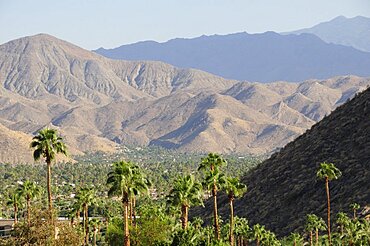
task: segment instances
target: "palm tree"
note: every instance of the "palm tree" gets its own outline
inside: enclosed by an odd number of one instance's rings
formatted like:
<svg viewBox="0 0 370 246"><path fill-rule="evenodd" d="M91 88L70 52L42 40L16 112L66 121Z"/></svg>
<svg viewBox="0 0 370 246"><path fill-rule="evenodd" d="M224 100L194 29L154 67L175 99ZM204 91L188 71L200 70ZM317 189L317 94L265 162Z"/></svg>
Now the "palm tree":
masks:
<svg viewBox="0 0 370 246"><path fill-rule="evenodd" d="M303 240L302 236L298 233L294 232L294 233L292 232L289 237L289 239L292 243L293 241L293 246L302 245Z"/></svg>
<svg viewBox="0 0 370 246"><path fill-rule="evenodd" d="M98 219L95 218L90 221L90 225L92 226L93 230L93 245L96 246L96 242L97 234L99 231L99 229L101 225L101 221Z"/></svg>
<svg viewBox="0 0 370 246"><path fill-rule="evenodd" d="M121 161L113 163L113 170L108 173L107 184L111 186L108 192L108 197L116 196L121 197L124 213L124 246L130 246L130 234L128 224L128 207L130 198L143 192L148 192L148 182L144 179L142 175L135 175L135 172L139 172L138 167L130 162Z"/></svg>
<svg viewBox="0 0 370 246"><path fill-rule="evenodd" d="M26 199L27 215L27 221L29 227L31 223L30 219L31 199L32 199L39 196L41 193L41 188L35 183L28 180L25 181L25 182L18 187L17 192L20 196L25 198Z"/></svg>
<svg viewBox="0 0 370 246"><path fill-rule="evenodd" d="M337 218L336 223L340 226L340 230L341 234L340 235L342 240L343 240L344 234L344 227L348 225L350 222L350 220L346 213L340 212L337 214Z"/></svg>
<svg viewBox="0 0 370 246"><path fill-rule="evenodd" d="M310 240L310 246L313 246L313 232L315 229L315 225L317 218L317 216L313 214L308 214L306 218L306 225L305 227L308 232L309 232Z"/></svg>
<svg viewBox="0 0 370 246"><path fill-rule="evenodd" d="M136 198L141 195L141 191L142 192L139 188L137 191L137 194L132 195L129 200L130 206L130 211L129 215L130 219L130 223L132 221L134 226L136 226L136 208L135 210L136 204ZM145 184L148 188L152 185L149 179L147 179L143 173L142 173L137 165L134 165L133 168L133 175L134 175L133 179L136 180L140 180L145 183ZM148 189L144 189L144 193L148 193Z"/></svg>
<svg viewBox="0 0 370 246"><path fill-rule="evenodd" d="M230 209L230 225L229 240L231 245L234 245L234 231L233 233L234 225L234 212L233 203L235 198L240 197L246 192L247 188L247 186L239 181L239 178L228 177L224 180L227 181L222 185L225 190L228 196L229 205Z"/></svg>
<svg viewBox="0 0 370 246"><path fill-rule="evenodd" d="M311 223L312 227L315 231L315 245L318 246L319 242L319 231L323 231L326 230L326 226L325 221L321 218L317 216L314 214L310 214L308 215L307 216L307 223Z"/></svg>
<svg viewBox="0 0 370 246"><path fill-rule="evenodd" d="M35 149L33 153L34 160L37 161L42 157L46 159L45 160L47 165L47 183L48 201L49 211L51 215L52 209L52 203L51 180L51 163L55 158L56 154L61 153L67 156L67 149L64 143L62 138L57 135L57 130L53 129L46 128L39 131L37 136L33 137L30 147Z"/></svg>
<svg viewBox="0 0 370 246"><path fill-rule="evenodd" d="M198 170L202 170L206 172L206 175L204 184L207 188L207 189L212 191L212 194L214 202L214 210L213 208L214 216L214 226L215 238L220 241L220 229L218 220L217 197L217 191L219 187L217 182L222 177L219 172L219 168L222 166L226 165L227 163L222 157L217 154L213 153L209 153L207 157L201 159L201 162L199 167Z"/></svg>
<svg viewBox="0 0 370 246"><path fill-rule="evenodd" d="M317 177L325 180L325 184L327 197L327 227L328 235L329 245L331 245L331 239L330 220L330 201L329 182L331 180L337 179L341 176L341 172L338 168L337 169L333 163L328 163L324 162L320 164L320 168L317 172Z"/></svg>
<svg viewBox="0 0 370 246"><path fill-rule="evenodd" d="M76 205L77 208L79 204L82 207L83 211L83 225L85 236L84 244L87 245L88 243L89 228L88 223L89 222L88 217L88 206L89 206L95 202L95 190L92 188L86 187L82 187L78 192L75 197L77 201L75 205Z"/></svg>
<svg viewBox="0 0 370 246"><path fill-rule="evenodd" d="M188 210L190 206L197 205L203 205L202 198L202 187L200 183L196 181L193 175L187 175L184 177L178 177L173 187L168 196L168 202L173 206L177 207L181 207L181 214L182 228L185 229L187 228L188 216Z"/></svg>
<svg viewBox="0 0 370 246"><path fill-rule="evenodd" d="M256 245L259 246L262 239L264 238L266 231L265 227L260 225L261 224L255 224L253 227L253 236L256 241Z"/></svg>
<svg viewBox="0 0 370 246"><path fill-rule="evenodd" d="M13 206L14 212L14 224L17 224L18 222L18 210L21 204L22 198L22 197L17 190L8 195L10 196L9 197L6 203L8 207L9 206Z"/></svg>
<svg viewBox="0 0 370 246"><path fill-rule="evenodd" d="M360 205L356 203L352 203L351 205L350 203L350 207L353 212L353 219L356 219L357 210L360 209Z"/></svg>
<svg viewBox="0 0 370 246"><path fill-rule="evenodd" d="M249 237L251 233L251 229L248 223L248 220L244 218L235 217L235 233L237 236L237 246L242 246L244 245L244 241L248 242Z"/></svg>

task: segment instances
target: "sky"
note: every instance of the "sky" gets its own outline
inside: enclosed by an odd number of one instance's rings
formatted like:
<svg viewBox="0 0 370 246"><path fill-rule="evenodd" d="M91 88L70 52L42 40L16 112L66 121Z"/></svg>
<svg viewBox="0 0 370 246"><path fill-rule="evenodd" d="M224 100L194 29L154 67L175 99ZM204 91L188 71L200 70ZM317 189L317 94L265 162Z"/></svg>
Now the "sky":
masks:
<svg viewBox="0 0 370 246"><path fill-rule="evenodd" d="M21 37L42 33L46 33L75 44L89 50L96 49L100 47L109 48L145 40L153 40L161 42L174 38L188 38L216 34L226 34L238 32L259 33L267 31L284 32L309 27L322 22L327 21L341 15L348 17L354 17L359 15L370 17L370 0L0 0L0 44Z"/></svg>

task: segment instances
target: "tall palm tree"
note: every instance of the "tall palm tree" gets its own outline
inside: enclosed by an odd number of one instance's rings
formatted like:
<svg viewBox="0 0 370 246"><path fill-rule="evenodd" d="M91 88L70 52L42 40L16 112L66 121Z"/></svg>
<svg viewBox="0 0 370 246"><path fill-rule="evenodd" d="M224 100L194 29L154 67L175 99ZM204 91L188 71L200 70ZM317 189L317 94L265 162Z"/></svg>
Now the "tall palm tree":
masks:
<svg viewBox="0 0 370 246"><path fill-rule="evenodd" d="M35 183L28 180L27 180L22 184L20 184L17 190L17 192L18 194L26 199L27 217L27 222L30 227L31 222L30 219L31 199L38 197L40 194L41 196L41 188Z"/></svg>
<svg viewBox="0 0 370 246"><path fill-rule="evenodd" d="M222 157L215 153L209 153L207 157L201 159L201 162L198 169L204 171L206 174L204 185L209 189L207 190L211 190L214 202L214 206L213 210L214 214L214 225L215 238L220 241L220 228L218 220L217 197L217 193L219 186L218 182L220 178L224 178L220 175L219 168L227 164L226 159L225 161Z"/></svg>
<svg viewBox="0 0 370 246"><path fill-rule="evenodd" d="M41 158L44 157L47 165L47 183L48 201L49 211L51 215L52 209L52 202L51 179L51 164L54 159L55 161L56 154L60 153L66 155L67 155L67 149L61 137L57 135L57 130L53 129L46 128L41 130L40 130L36 136L34 136L30 145L31 148L35 149L33 153L34 160L37 161Z"/></svg>
<svg viewBox="0 0 370 246"><path fill-rule="evenodd" d="M18 210L20 206L22 201L22 197L16 189L15 191L9 194L9 197L6 203L6 205L11 206L13 206L14 212L14 224L17 224L18 222Z"/></svg>
<svg viewBox="0 0 370 246"><path fill-rule="evenodd" d="M235 198L240 197L247 191L247 186L239 181L239 178L228 177L224 180L227 181L223 184L222 184L228 196L229 205L230 209L230 233L229 237L230 245L234 245L234 210L233 203Z"/></svg>
<svg viewBox="0 0 370 246"><path fill-rule="evenodd" d="M148 192L148 182L144 179L142 175L135 175L135 172L139 171L138 167L130 162L121 161L113 163L113 170L108 173L107 183L110 187L108 194L109 197L116 196L121 197L122 204L124 213L124 246L130 246L130 234L128 224L128 211L129 199L133 196L140 194L142 192Z"/></svg>
<svg viewBox="0 0 370 246"><path fill-rule="evenodd" d="M188 223L188 210L191 206L196 205L203 205L202 198L202 187L200 183L196 181L193 175L187 175L184 177L178 177L175 182L174 186L167 197L168 199L168 203L176 207L181 207L181 214L182 228L186 230Z"/></svg>
<svg viewBox="0 0 370 246"><path fill-rule="evenodd" d="M129 215L130 219L130 222L133 222L133 225L136 226L136 199L141 195L142 191L143 190L138 189L136 194L132 195L129 200L130 206L130 211ZM133 179L136 180L140 180L145 183L145 184L148 188L152 185L150 181L140 170L138 166L137 165L133 165ZM148 193L148 190L144 189L144 195Z"/></svg>
<svg viewBox="0 0 370 246"><path fill-rule="evenodd" d="M329 245L331 245L331 235L330 216L330 196L329 185L329 181L336 179L337 179L341 176L341 172L338 168L337 169L333 163L328 163L324 162L320 164L320 168L317 172L317 177L325 180L325 184L327 197L327 229L328 235Z"/></svg>
<svg viewBox="0 0 370 246"><path fill-rule="evenodd" d="M83 211L83 226L85 235L84 244L88 245L89 226L88 211L88 207L95 202L95 191L93 188L87 187L82 187L78 192L75 197L76 201L77 199L76 205L80 205L82 207Z"/></svg>
<svg viewBox="0 0 370 246"><path fill-rule="evenodd" d="M353 212L353 219L356 219L357 210L360 209L360 205L356 203L352 203L351 205L350 203L350 207Z"/></svg>

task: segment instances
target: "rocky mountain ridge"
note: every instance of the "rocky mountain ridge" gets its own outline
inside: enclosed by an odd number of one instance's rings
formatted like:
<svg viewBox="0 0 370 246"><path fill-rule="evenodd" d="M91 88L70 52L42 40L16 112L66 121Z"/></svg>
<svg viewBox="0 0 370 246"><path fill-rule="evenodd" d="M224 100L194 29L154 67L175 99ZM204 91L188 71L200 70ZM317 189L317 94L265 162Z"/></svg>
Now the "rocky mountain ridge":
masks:
<svg viewBox="0 0 370 246"><path fill-rule="evenodd" d="M353 76L336 77L325 80L310 80L299 83L277 82L267 84L229 80L198 70L177 68L161 62L139 62L111 60L48 35L41 34L12 41L0 46L0 123L10 131L19 131L30 136L45 126L59 128L72 150L72 154L80 154L86 151L115 151L116 144L154 145L185 151L247 152L254 154L268 153L282 147L302 133L316 122L370 84L370 79ZM5 156L0 156L0 160L6 160Z"/></svg>

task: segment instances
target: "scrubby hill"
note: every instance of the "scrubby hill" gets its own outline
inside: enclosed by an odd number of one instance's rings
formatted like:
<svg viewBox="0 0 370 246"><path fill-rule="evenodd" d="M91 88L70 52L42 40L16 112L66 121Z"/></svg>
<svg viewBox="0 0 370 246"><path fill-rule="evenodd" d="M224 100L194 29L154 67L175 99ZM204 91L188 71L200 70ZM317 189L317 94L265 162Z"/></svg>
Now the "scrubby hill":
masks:
<svg viewBox="0 0 370 246"><path fill-rule="evenodd" d="M357 202L363 206L370 203L370 89L368 89L337 109L294 141L286 145L283 149L261 164L241 180L248 185L249 190L243 197L235 202L235 210L237 215L247 217L252 224L261 223L281 235L285 235L296 229L303 229L306 213L316 213L324 218L326 211L326 196L324 182L315 177L321 161L332 162L342 171L343 175L339 180L335 180L330 183L333 215L339 211L348 211L350 203ZM221 197L219 201L222 216L226 216L228 209L226 197ZM211 210L203 209L195 212L197 214L204 213L210 215Z"/></svg>

